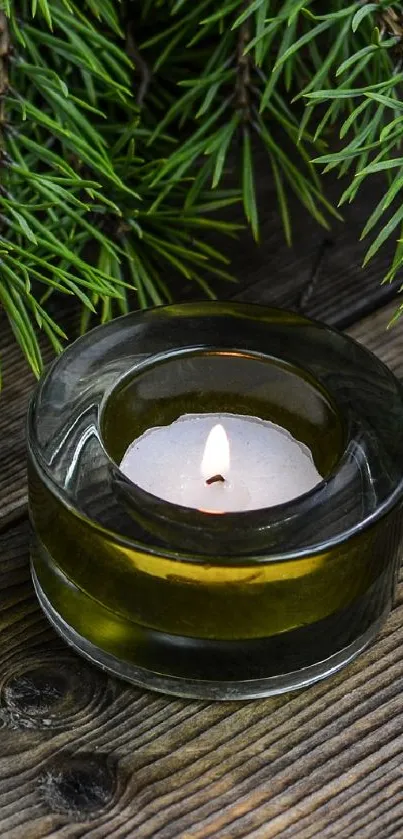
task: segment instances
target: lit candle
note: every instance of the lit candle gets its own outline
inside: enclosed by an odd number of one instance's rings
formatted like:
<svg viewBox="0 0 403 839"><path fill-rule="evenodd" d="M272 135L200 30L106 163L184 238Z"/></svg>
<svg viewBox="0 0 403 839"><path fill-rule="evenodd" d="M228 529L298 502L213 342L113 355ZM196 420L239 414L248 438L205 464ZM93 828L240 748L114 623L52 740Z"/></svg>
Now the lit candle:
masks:
<svg viewBox="0 0 403 839"><path fill-rule="evenodd" d="M120 469L128 478L144 490L172 503L213 513L236 512L274 506L291 500L310 490L322 480L307 446L293 437L289 431L271 422L249 416L229 414L208 414L196 415L186 414L170 425L151 428L130 444L121 461Z"/></svg>

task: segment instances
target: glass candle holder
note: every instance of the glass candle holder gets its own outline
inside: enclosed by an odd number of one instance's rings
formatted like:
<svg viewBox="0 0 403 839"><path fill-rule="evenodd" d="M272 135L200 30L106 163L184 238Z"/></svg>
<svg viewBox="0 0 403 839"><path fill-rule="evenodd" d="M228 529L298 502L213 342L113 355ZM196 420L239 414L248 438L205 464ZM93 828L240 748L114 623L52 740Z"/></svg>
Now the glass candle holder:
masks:
<svg viewBox="0 0 403 839"><path fill-rule="evenodd" d="M403 393L401 385L381 362L349 337L293 313L257 306L229 303L202 303L163 307L126 316L97 328L70 346L50 369L37 388L29 412L29 500L32 525L32 574L38 598L50 621L70 645L101 667L138 685L186 697L225 699L255 698L301 687L331 674L355 657L373 639L391 607L401 540L401 508L403 489ZM217 514L167 500L130 479L120 466L127 448L151 428L169 426L182 416L222 416L253 417L285 429L309 451L320 478L313 487L282 504ZM242 479L248 484L247 465Z"/></svg>

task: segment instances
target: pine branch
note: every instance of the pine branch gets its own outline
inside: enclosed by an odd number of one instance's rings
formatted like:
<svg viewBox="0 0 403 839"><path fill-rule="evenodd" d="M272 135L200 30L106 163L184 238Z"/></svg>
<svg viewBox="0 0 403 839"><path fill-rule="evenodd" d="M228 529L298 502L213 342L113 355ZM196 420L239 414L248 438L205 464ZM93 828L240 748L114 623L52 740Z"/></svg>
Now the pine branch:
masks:
<svg viewBox="0 0 403 839"><path fill-rule="evenodd" d="M352 40L357 39L361 48L350 54L337 70L336 77L341 80L335 88L321 89L305 94L312 105L327 103L327 113L334 124L344 112L344 119L339 129L340 139L351 136L346 145L337 152L322 155L314 161L325 166L325 171L336 169L345 175L352 170L352 181L341 197L340 204L354 200L367 177L382 172L388 175L391 170L397 169L397 175L392 182L385 180L385 194L365 224L361 238L366 237L378 227L378 231L365 256L364 265L373 258L390 236L399 235L403 212L397 201L403 182L403 159L398 156L403 136L403 117L401 99L403 76L401 71L402 59L403 12L401 3L389 4L380 2L376 4L366 4L355 12L351 22ZM403 253L399 238L394 259L384 281L391 282L403 265ZM355 87L350 86L354 78L360 79L360 84ZM392 114L392 119L388 121L388 113Z"/></svg>
<svg viewBox="0 0 403 839"><path fill-rule="evenodd" d="M337 212L325 199L319 167L351 178L340 202L355 200L365 179L381 172L385 174L385 194L364 225L363 236L372 237L366 259L371 259L391 236L397 239L395 256L386 279L392 279L403 266L401 191L403 187L403 142L402 67L403 3L390 0L319 3L308 0L210 0L132 0L121 4L115 0L19 0L4 0L0 14L0 302L35 373L40 374L39 328L59 351L64 336L45 308L53 293L76 296L85 308L81 325L87 326L93 310L103 320L125 311L133 298L143 307L173 299L177 280L183 278L212 296L214 277L232 279L223 256L204 239L207 231L233 236L238 228L215 215L240 200L255 240L259 234L259 211L254 160L256 143L262 144L272 171L285 238L291 242L292 226L288 197L291 191L320 224L326 227ZM339 136L337 152L328 149L331 134Z"/></svg>
<svg viewBox="0 0 403 839"><path fill-rule="evenodd" d="M162 277L168 267L209 291L203 272L224 276L218 253L207 253L202 242L195 243L193 230L209 224L205 216L214 206L208 195L203 207L193 206L191 214L183 210L186 194L180 177L170 195L169 212L161 232L159 211L152 209L158 193L152 183L162 161L147 149L150 130L141 123L136 100L141 103L150 81L144 62L140 69L142 79L137 87L131 61L117 15L109 0L101 0L94 5L95 19L72 0L42 0L33 22L26 8L23 28L11 7L8 17L2 13L2 114L8 130L3 133L3 174L0 195L0 258L1 262L0 301L8 316L16 338L37 376L42 366L37 329L44 330L56 351L60 351L63 333L43 306L53 292L77 296L89 313L96 310L103 320L128 309L128 293L136 294L141 306L171 300L170 289ZM222 232L230 232L235 226L221 225ZM173 243L181 237L183 244L178 250ZM160 142L171 144L171 139L163 135ZM82 325L89 323L88 315L83 315ZM110 31L104 33L103 21Z"/></svg>
<svg viewBox="0 0 403 839"><path fill-rule="evenodd" d="M129 21L127 27L126 42L128 55L129 55L133 63L134 68L140 74L140 85L139 85L135 100L137 105L141 108L152 80L152 75L147 63L142 56L135 39L133 31L134 29L134 25L133 21Z"/></svg>
<svg viewBox="0 0 403 839"><path fill-rule="evenodd" d="M5 104L6 96L8 91L9 81L8 68L11 48L8 23L5 13L0 10L0 166L4 151L4 135L6 119Z"/></svg>
<svg viewBox="0 0 403 839"><path fill-rule="evenodd" d="M238 34L237 55L236 97L236 104L241 116L242 123L249 123L251 116L250 100L251 70L251 55L246 51L252 35L251 22L250 14L243 22L239 28ZM244 4L244 11L248 11L251 5L251 1L247 0Z"/></svg>

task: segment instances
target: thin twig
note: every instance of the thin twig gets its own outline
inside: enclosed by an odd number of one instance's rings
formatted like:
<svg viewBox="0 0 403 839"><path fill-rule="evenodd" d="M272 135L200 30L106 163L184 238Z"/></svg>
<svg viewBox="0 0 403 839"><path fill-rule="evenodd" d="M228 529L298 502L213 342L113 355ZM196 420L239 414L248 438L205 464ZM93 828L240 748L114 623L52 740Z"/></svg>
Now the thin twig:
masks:
<svg viewBox="0 0 403 839"><path fill-rule="evenodd" d="M297 303L297 311L303 314L312 296L316 289L319 280L322 274L328 253L333 245L333 241L326 237L322 242L317 251L308 280L299 296Z"/></svg>
<svg viewBox="0 0 403 839"><path fill-rule="evenodd" d="M403 16L398 14L392 7L387 7L379 11L379 18L381 25L380 27L381 35L386 34L393 36L397 36L400 40L403 38Z"/></svg>
<svg viewBox="0 0 403 839"><path fill-rule="evenodd" d="M152 74L145 59L141 55L133 34L133 24L129 23L127 27L126 44L127 53L132 60L136 70L140 76L140 82L136 97L136 104L140 107L142 106L152 79Z"/></svg>
<svg viewBox="0 0 403 839"><path fill-rule="evenodd" d="M8 68L10 51L10 41L8 23L5 13L0 10L0 133L0 143L2 140L2 135L5 122L5 97L8 90L9 82Z"/></svg>
<svg viewBox="0 0 403 839"><path fill-rule="evenodd" d="M10 41L8 23L5 13L0 10L0 167L5 165L8 156L5 147L4 134L5 130L6 118L5 100L9 87L9 78L8 69L10 50ZM4 219L0 220L0 231L4 226ZM3 195L5 191L4 187L1 187Z"/></svg>
<svg viewBox="0 0 403 839"><path fill-rule="evenodd" d="M251 72L251 57L249 53L245 53L246 48L251 38L251 28L250 17L248 17L240 27L239 32L237 52L237 69L236 92L236 98L237 106L242 115L244 122L249 122L250 118L250 94ZM246 0L244 4L245 8L250 5L250 0Z"/></svg>

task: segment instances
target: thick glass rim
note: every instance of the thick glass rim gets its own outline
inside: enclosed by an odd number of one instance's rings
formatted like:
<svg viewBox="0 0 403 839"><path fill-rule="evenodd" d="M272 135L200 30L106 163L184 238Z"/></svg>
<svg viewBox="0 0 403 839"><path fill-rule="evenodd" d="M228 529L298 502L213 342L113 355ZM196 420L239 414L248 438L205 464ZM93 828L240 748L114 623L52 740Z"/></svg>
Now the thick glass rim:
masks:
<svg viewBox="0 0 403 839"><path fill-rule="evenodd" d="M353 537L363 533L394 509L403 495L403 477L401 482L384 502L376 510L361 521L338 535L306 547L289 551L275 552L266 555L262 554L229 555L225 554L215 556L213 565L233 567L293 562L326 553L335 547L341 545ZM27 446L34 463L34 468L40 468L44 480L49 490L59 499L66 509L71 511L93 529L120 546L146 555L150 555L187 564L212 564L211 559L201 554L193 554L189 551L171 550L165 546L153 544L146 544L124 536L118 532L107 528L84 513L71 502L67 495L63 493L57 483L50 474L45 462L29 437ZM34 405L34 398L32 398L28 413L28 423L32 423L32 416Z"/></svg>
<svg viewBox="0 0 403 839"><path fill-rule="evenodd" d="M105 392L97 410L99 441L104 454L109 463L125 483L134 484L141 494L150 499L163 503L172 514L180 515L180 510L185 510L188 514L194 512L206 525L211 519L211 514L205 511L173 503L154 494L144 489L129 479L125 473L120 469L120 465L109 452L102 431L104 415L109 401L114 392L124 385L125 381L133 378L169 361L198 354L203 355L222 355L234 357L253 358L263 362L275 362L277 366L287 368L292 371L294 366L286 360L261 352L249 350L243 350L235 347L229 351L219 347L195 346L158 353L133 366L122 374ZM266 507L243 511L228 512L222 514L231 525L240 515L245 522L249 516L252 524L252 515L258 512L262 515L265 511L272 510L281 511L309 497L331 481L335 474L336 469L343 457L344 448L334 468L311 489L300 495L290 501ZM301 367L304 377L309 384L324 395L336 413L343 428L343 436L345 440L344 420L332 395L305 368Z"/></svg>

